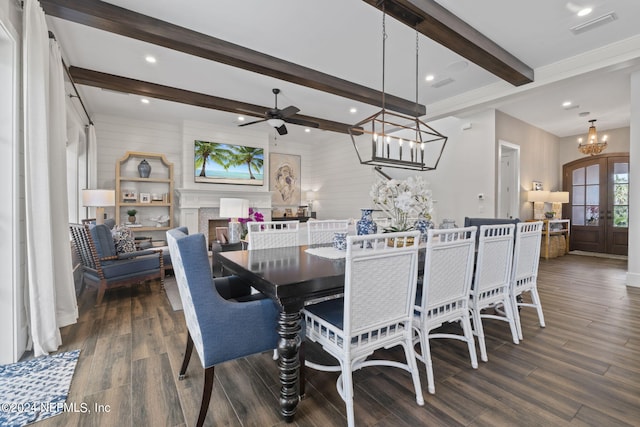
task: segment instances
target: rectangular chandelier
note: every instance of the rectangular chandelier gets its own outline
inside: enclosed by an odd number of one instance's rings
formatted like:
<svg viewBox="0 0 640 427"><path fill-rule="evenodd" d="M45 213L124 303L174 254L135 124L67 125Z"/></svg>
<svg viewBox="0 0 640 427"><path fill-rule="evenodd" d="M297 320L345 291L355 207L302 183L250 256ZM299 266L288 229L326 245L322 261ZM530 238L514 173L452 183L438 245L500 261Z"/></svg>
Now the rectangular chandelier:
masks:
<svg viewBox="0 0 640 427"><path fill-rule="evenodd" d="M348 130L361 164L405 169L421 171L435 170L440 160L448 138L432 128L418 118L404 115L383 109L377 113L352 126Z"/></svg>

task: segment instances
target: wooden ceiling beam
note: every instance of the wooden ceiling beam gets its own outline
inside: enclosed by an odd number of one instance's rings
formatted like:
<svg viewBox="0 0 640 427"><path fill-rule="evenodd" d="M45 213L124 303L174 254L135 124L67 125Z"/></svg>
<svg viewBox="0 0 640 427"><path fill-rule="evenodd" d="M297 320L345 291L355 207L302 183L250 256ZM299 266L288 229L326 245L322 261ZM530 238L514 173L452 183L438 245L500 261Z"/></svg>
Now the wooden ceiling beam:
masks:
<svg viewBox="0 0 640 427"><path fill-rule="evenodd" d="M155 98L217 110L263 118L265 112L271 108L209 95L143 81L72 66L69 69L69 73L74 83L120 92ZM309 121L317 123L319 129L347 134L351 125L303 115L296 114L290 117L295 120Z"/></svg>
<svg viewBox="0 0 640 427"><path fill-rule="evenodd" d="M527 65L433 0L362 0L380 10L384 9L386 13L426 36L504 80L516 86L534 82L534 71Z"/></svg>
<svg viewBox="0 0 640 427"><path fill-rule="evenodd" d="M39 0L45 14L168 48L272 77L368 104L382 107L382 92L265 54L207 35L98 0ZM426 106L385 93L385 108L416 117L426 115Z"/></svg>

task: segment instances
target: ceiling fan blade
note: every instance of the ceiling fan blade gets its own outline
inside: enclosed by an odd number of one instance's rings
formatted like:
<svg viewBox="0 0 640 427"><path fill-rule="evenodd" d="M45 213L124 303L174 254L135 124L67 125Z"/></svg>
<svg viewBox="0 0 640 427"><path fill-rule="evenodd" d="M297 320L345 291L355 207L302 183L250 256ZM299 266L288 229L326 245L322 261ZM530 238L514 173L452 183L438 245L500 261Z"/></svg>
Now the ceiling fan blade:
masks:
<svg viewBox="0 0 640 427"><path fill-rule="evenodd" d="M313 128L319 128L319 124L315 122L303 119L295 118L296 117L284 118L285 122L297 125Z"/></svg>
<svg viewBox="0 0 640 427"><path fill-rule="evenodd" d="M268 119L260 119L262 120L257 120L250 122L240 124L237 126L244 126L251 125L257 123L266 121Z"/></svg>
<svg viewBox="0 0 640 427"><path fill-rule="evenodd" d="M287 117L295 114L299 112L301 110L300 109L294 106L290 106L283 109L279 112L281 117Z"/></svg>
<svg viewBox="0 0 640 427"><path fill-rule="evenodd" d="M284 124L281 126L276 128L277 131L279 135L286 135L288 132L285 125Z"/></svg>

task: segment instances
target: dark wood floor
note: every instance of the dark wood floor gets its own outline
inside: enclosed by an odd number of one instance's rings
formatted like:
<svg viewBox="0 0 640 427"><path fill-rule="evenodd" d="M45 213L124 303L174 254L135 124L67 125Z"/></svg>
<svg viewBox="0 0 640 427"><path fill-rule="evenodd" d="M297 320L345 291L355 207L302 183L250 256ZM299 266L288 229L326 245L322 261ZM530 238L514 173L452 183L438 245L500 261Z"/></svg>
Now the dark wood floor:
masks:
<svg viewBox="0 0 640 427"><path fill-rule="evenodd" d="M506 323L493 321L485 322L489 361L472 370L463 343L449 340L432 343L436 388L436 395L427 394L424 367L419 363L426 403L422 408L416 405L409 374L402 370L369 368L355 374L355 416L358 425L393 426L617 426L640 425L640 289L625 287L626 261L569 255L540 263L539 286L547 327L540 329L533 309L522 309L524 340L518 345L512 344ZM63 351L80 348L81 353L67 403L86 404L91 413L67 413L36 424L40 426L166 426L193 425L200 401L203 373L195 352L185 381L176 381L187 333L182 311L174 312L157 282L137 289L107 292L103 305L94 308L95 292L86 292L79 301L81 316L78 323L63 329ZM206 424L220 426L265 426L286 425L279 416L277 370L269 352L220 365L217 369L213 395ZM336 373L322 373L307 369L307 397L300 403L294 426L346 426L344 405L335 388ZM390 350L391 356L402 358L399 352Z"/></svg>

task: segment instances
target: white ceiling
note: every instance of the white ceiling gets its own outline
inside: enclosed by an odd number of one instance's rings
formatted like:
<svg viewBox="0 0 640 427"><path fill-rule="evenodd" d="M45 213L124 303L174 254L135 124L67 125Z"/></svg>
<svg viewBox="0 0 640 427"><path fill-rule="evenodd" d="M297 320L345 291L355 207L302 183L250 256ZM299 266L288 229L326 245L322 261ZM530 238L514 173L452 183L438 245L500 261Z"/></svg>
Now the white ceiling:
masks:
<svg viewBox="0 0 640 427"><path fill-rule="evenodd" d="M419 102L427 106L427 120L453 115L461 116L486 108L495 108L560 137L585 133L590 119L596 119L599 131L628 126L630 113L629 74L640 69L640 2L628 0L576 0L569 2L546 0L527 2L508 0L436 0L443 6L535 70L535 82L516 88L470 62L466 67L463 58L420 34L418 84ZM360 0L191 0L187 3L168 0L109 0L112 4L163 20L378 90L382 89L382 12ZM279 108L294 105L300 108L300 114L346 123L354 123L376 112L379 108L351 100L56 18L48 17L49 24L62 48L65 62L70 65L269 107L274 104L271 88L280 87ZM78 85L82 100L91 115L104 114L175 123L186 119L233 125L238 123L236 115L155 99L143 106L138 95L126 95ZM415 99L416 85L415 58L415 31L387 16L385 92L411 100ZM569 28L614 11L618 19L576 36ZM299 126L287 125L290 134L283 138L312 139L322 137L323 131L313 130L307 134ZM584 5L594 8L590 15L579 19L575 12ZM430 85L448 78L453 79L452 83L436 89ZM244 129L272 131L265 122ZM145 63L144 56L151 54L157 58L157 64ZM569 99L575 108L564 109L561 104ZM434 82L425 82L426 74L436 75ZM348 112L353 106L359 110L355 114Z"/></svg>

